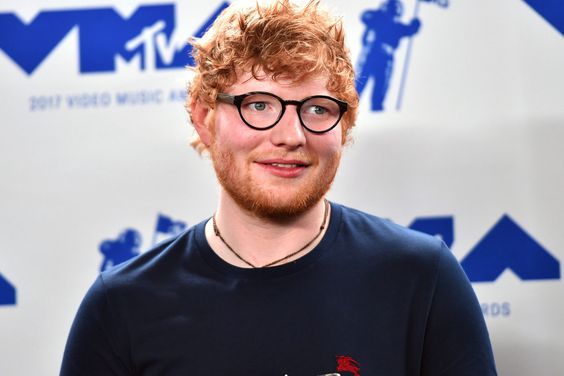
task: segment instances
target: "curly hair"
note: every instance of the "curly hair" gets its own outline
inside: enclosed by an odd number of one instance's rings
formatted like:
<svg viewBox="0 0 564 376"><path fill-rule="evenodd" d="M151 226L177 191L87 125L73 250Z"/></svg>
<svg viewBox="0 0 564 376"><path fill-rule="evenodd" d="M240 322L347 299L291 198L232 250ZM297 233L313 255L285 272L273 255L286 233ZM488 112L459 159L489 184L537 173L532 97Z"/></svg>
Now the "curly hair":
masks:
<svg viewBox="0 0 564 376"><path fill-rule="evenodd" d="M358 97L354 82L354 70L345 41L342 21L319 7L319 0L311 0L302 6L293 4L288 0L259 1L251 6L233 3L221 13L207 32L199 39L194 38L190 41L194 58L193 76L188 88L187 108L191 118L190 105L200 100L214 109L217 95L237 81L237 74L248 71L257 79L262 73L271 76L273 80L290 78L295 82L317 75L324 74L329 77L327 88L331 93L350 105L342 120L343 134L342 143L346 142L355 123L358 104ZM207 149L196 133L191 145L200 153Z"/></svg>

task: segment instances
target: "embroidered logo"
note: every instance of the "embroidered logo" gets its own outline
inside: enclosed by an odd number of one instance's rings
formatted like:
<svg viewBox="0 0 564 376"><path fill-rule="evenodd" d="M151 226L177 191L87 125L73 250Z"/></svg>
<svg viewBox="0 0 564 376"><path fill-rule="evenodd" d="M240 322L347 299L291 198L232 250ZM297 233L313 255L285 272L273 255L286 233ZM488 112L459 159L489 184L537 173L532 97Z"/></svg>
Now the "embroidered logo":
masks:
<svg viewBox="0 0 564 376"><path fill-rule="evenodd" d="M360 376L360 364L355 360L349 356L338 355L336 356L337 366L337 371L340 372L349 372L353 374L355 376Z"/></svg>

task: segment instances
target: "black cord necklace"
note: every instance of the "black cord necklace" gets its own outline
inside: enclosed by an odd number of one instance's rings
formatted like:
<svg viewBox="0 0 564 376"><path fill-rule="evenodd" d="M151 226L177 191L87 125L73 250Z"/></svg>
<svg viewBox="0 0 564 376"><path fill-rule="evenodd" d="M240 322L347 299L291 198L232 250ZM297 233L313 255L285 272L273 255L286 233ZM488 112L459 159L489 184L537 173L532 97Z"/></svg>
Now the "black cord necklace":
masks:
<svg viewBox="0 0 564 376"><path fill-rule="evenodd" d="M216 222L215 213L212 218L214 232L231 252L240 260L246 264L253 268L264 268L269 267L275 265L292 257L298 254L303 251L307 248L320 236L324 229L327 221L329 203L326 199L325 201L323 221L319 229L319 232L308 242L302 247L296 251L286 256L281 258L262 266L257 266L253 264L245 259L228 244L221 234Z"/></svg>

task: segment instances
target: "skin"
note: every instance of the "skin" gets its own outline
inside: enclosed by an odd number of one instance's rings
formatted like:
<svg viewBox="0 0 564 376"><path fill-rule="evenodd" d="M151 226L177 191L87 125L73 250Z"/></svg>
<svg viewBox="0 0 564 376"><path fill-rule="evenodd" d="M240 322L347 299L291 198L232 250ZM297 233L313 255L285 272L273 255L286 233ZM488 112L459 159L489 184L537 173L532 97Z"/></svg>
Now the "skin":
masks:
<svg viewBox="0 0 564 376"><path fill-rule="evenodd" d="M294 106L288 106L283 117L275 127L264 131L253 130L242 122L235 106L219 102L213 110L203 103L197 102L191 106L194 125L201 139L209 148L215 170L221 185L216 220L223 236L238 253L255 265L261 266L287 255L299 249L316 235L323 219L324 205L323 199L333 180L338 166L342 150L342 130L340 124L325 134L312 134L302 127ZM315 77L296 83L282 80L274 81L269 77L254 78L249 74L242 74L237 82L223 92L236 95L252 91L268 91L286 99L300 99L313 95L333 95L326 89L327 77ZM249 267L233 255L215 235L210 222L206 227L206 237L212 248L224 260L236 266ZM322 235L316 242L292 259L299 258L315 247Z"/></svg>

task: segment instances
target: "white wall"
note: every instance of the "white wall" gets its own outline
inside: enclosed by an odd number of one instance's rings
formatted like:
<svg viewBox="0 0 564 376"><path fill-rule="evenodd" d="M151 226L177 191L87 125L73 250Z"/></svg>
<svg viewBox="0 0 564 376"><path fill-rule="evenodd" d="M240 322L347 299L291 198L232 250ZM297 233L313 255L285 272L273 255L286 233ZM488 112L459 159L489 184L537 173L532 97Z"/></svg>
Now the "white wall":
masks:
<svg viewBox="0 0 564 376"><path fill-rule="evenodd" d="M140 55L129 64L121 62L113 72L82 74L79 69L79 27L75 27L30 75L25 72L2 50L0 57L2 84L0 91L0 275L17 288L17 303L0 305L0 375L56 375L69 327L82 296L99 271L103 258L99 248L103 240L114 240L126 227L138 230L142 237L142 250L152 245L158 213L192 225L213 213L217 186L208 160L200 158L186 145L191 134L181 100L169 100L169 92L183 90L187 74L181 69L139 69ZM521 1L456 0L448 8L422 3L418 12L423 25L413 41L401 111L394 110L407 46L406 38L396 50L394 72L384 112L371 112L368 91L362 96L359 120L330 198L409 226L414 219L444 216L454 219L453 251L461 261L505 214L558 261L564 260L563 212L564 111L562 90L564 86L562 34ZM522 280L509 268L493 281L473 283L484 307L500 375L557 375L564 369L563 353L564 281L560 278ZM172 38L180 44L208 18L221 1L185 2L173 4L177 24ZM6 0L0 4L0 13L15 12L28 23L41 11L108 7L108 2L40 1L21 2ZM353 60L360 54L363 25L358 19L363 11L379 6L377 2L355 0L344 3L334 0L328 3L344 16ZM158 103L120 105L115 102L117 93L141 91L163 95ZM501 251L517 264L523 265L522 244L511 243L511 233L505 233L509 244ZM101 104L84 108L69 105L69 99L85 94L97 94ZM142 2L122 1L113 6L127 18ZM38 34L25 46L29 52L44 43ZM415 2L406 0L404 21L410 20ZM0 33L7 36L5 26L0 22Z"/></svg>

